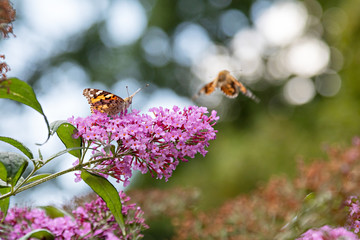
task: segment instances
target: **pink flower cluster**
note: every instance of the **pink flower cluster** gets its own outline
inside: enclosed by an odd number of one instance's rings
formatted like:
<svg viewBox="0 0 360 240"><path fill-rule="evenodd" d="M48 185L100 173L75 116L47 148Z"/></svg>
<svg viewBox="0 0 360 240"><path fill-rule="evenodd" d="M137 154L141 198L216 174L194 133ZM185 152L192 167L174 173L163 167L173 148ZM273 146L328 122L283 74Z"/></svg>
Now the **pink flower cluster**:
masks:
<svg viewBox="0 0 360 240"><path fill-rule="evenodd" d="M122 239L138 239L142 237L141 231L149 227L144 222L142 210L134 204L125 204L131 199L120 191L120 197L123 204L122 208L122 212L125 222L127 236L122 236L121 230L105 203L100 197L82 207L79 207L73 211L73 217L67 216L52 218L46 215L45 211L40 209L20 208L15 207L8 210L8 214L0 226L0 239L8 240L17 239L34 230L41 229L45 229L51 232L55 237L55 239L62 239L66 240L75 239L111 239L115 240Z"/></svg>
<svg viewBox="0 0 360 240"><path fill-rule="evenodd" d="M346 228L342 227L332 228L328 226L324 226L318 229L311 229L304 233L298 240L338 240L342 239L351 240L360 240L356 234L358 234L360 229L360 203L358 197L352 196L345 201L345 206L349 207L349 212L347 221Z"/></svg>
<svg viewBox="0 0 360 240"><path fill-rule="evenodd" d="M301 235L302 236L296 240L358 240L359 238L354 233L349 231L342 227L334 228L330 228L332 227L326 225L318 229L311 229Z"/></svg>
<svg viewBox="0 0 360 240"><path fill-rule="evenodd" d="M85 118L68 119L78 130L74 137L81 136L87 144L90 144L95 156L92 160L101 159L105 160L99 161L87 170L107 176L111 176L115 178L119 181L123 181L125 186L129 184L129 180L132 175L132 170L138 170L144 174L148 172L160 179L164 177L166 181L170 177L180 161L187 161L186 157L193 158L196 153L201 153L204 157L207 152L204 148L209 146L209 140L215 139L217 131L212 127L219 118L213 110L210 116L205 115L209 112L204 107L190 106L181 110L176 105L172 110L160 108L153 108L149 110L153 116L146 114L140 114L136 110L128 114L109 116L104 113L97 112ZM116 151L109 151L112 147Z"/></svg>
<svg viewBox="0 0 360 240"><path fill-rule="evenodd" d="M347 221L347 228L352 230L356 233L359 233L360 227L360 205L358 197L352 196L351 197L350 196L346 202L346 205L349 209L349 213Z"/></svg>

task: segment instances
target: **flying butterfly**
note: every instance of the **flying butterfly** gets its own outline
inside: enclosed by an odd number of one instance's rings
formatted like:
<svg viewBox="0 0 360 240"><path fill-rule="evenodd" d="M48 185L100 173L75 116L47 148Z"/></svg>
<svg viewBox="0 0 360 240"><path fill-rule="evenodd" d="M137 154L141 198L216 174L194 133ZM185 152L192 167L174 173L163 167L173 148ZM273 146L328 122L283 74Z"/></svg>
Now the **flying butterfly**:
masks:
<svg viewBox="0 0 360 240"><path fill-rule="evenodd" d="M132 103L132 98L143 88L140 88L131 95L127 97L124 99L112 93L103 90L88 88L87 88L83 90L83 95L87 98L88 102L90 105L91 112L97 111L101 112L106 113L109 115L116 115L116 114L125 112L127 109ZM148 85L147 83L146 88Z"/></svg>
<svg viewBox="0 0 360 240"><path fill-rule="evenodd" d="M260 102L260 99L257 97L248 89L240 82L233 76L232 76L228 70L224 70L219 72L217 77L211 82L202 87L196 95L194 95L193 99L199 98L198 97L203 94L208 95L210 95L217 88L218 88L229 98L234 98L238 96L240 91L243 95L244 95L248 97L256 102Z"/></svg>

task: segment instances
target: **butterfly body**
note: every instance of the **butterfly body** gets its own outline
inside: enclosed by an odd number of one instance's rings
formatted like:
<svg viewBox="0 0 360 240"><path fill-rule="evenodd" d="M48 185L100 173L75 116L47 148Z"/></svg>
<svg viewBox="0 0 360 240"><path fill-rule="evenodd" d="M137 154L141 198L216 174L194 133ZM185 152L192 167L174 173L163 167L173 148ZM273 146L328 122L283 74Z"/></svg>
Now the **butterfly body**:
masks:
<svg viewBox="0 0 360 240"><path fill-rule="evenodd" d="M255 95L240 82L226 70L222 70L224 71L219 72L217 77L211 82L207 84L202 88L199 91L194 97L195 98L196 98L202 94L209 95L217 88L219 88L225 95L226 96L230 98L234 98L238 96L240 92L244 95L250 98L256 102L260 101Z"/></svg>
<svg viewBox="0 0 360 240"><path fill-rule="evenodd" d="M130 96L124 99L112 93L103 90L88 88L87 88L83 90L83 95L87 98L88 102L90 105L91 112L97 111L106 113L109 115L116 115L116 114L125 112L132 102L132 98L141 90L141 88L139 89L134 93Z"/></svg>

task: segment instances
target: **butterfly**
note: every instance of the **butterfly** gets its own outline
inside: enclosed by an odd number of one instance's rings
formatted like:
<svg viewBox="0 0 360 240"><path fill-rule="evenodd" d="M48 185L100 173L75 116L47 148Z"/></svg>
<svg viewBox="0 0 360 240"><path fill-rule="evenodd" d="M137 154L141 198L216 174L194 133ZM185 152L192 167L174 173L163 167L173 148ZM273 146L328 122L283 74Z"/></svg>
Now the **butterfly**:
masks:
<svg viewBox="0 0 360 240"><path fill-rule="evenodd" d="M87 98L88 102L90 105L91 112L97 111L101 112L106 113L109 115L116 115L116 114L125 112L127 109L132 103L132 98L143 88L140 88L131 95L128 97L124 99L112 93L102 90L90 88L87 88L83 90L83 95ZM148 85L147 83L146 88Z"/></svg>
<svg viewBox="0 0 360 240"><path fill-rule="evenodd" d="M212 93L216 88L220 88L220 89L225 95L226 96L230 98L234 98L238 96L239 92L248 97L256 102L260 102L260 99L258 98L248 89L240 82L233 76L232 76L228 70L224 70L219 72L217 77L211 82L202 87L196 95L194 95L193 99L197 98L202 94L208 95Z"/></svg>

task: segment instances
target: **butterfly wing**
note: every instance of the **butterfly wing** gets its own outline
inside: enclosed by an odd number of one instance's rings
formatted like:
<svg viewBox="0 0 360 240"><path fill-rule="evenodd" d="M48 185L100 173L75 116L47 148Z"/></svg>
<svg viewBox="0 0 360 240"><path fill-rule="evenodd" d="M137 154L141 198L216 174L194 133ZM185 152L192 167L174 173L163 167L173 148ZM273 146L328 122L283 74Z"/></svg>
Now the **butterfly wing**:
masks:
<svg viewBox="0 0 360 240"><path fill-rule="evenodd" d="M260 99L257 97L248 89L240 82L236 80L234 81L236 82L234 82L237 87L242 94L248 97L258 103L260 102Z"/></svg>
<svg viewBox="0 0 360 240"><path fill-rule="evenodd" d="M123 105L124 105L125 101L120 97L116 95L109 92L97 89L86 88L88 89L84 89L83 94L87 99L89 104L90 104L91 111L93 114L95 110L100 112L104 112L110 115L114 115L120 112L125 110Z"/></svg>
<svg viewBox="0 0 360 240"><path fill-rule="evenodd" d="M217 82L216 78L215 80L209 83L202 87L196 95L194 95L193 100L194 100L199 97L199 96L203 94L208 95L212 93L216 88Z"/></svg>
<svg viewBox="0 0 360 240"><path fill-rule="evenodd" d="M193 100L197 98L199 95L204 94L208 95L212 93L216 88L218 88L229 98L234 98L238 96L240 92L246 96L257 102L261 101L249 90L240 82L234 77L231 75L229 71L225 70L224 70L220 72L219 73L216 79L209 83L204 86L193 98Z"/></svg>

